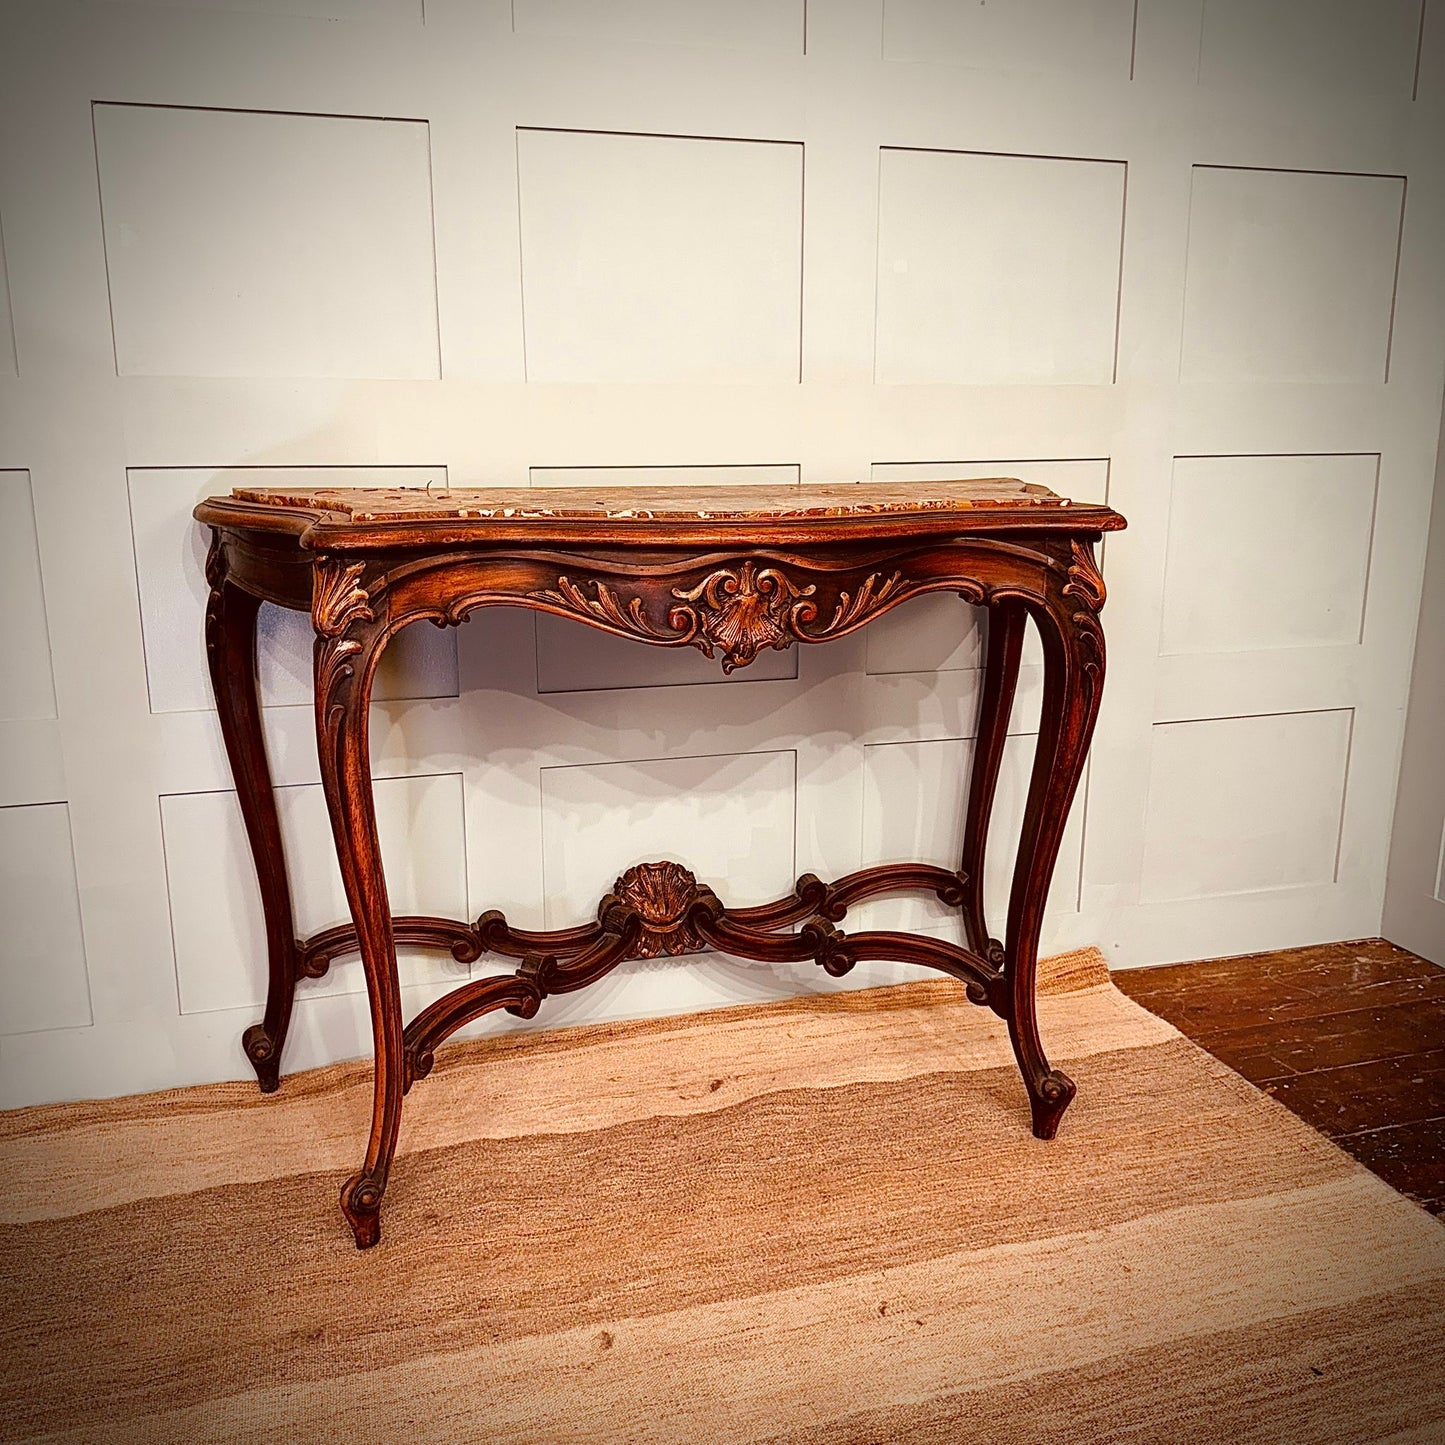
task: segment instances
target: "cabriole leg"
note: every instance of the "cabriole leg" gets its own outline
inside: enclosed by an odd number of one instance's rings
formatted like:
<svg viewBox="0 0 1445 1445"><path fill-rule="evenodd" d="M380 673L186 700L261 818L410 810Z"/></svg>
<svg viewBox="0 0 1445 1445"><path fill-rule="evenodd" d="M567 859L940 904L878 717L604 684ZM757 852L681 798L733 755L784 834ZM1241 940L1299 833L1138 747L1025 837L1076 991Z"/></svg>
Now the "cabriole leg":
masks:
<svg viewBox="0 0 1445 1445"><path fill-rule="evenodd" d="M317 563L315 575L315 704L320 767L341 873L356 930L367 989L374 1040L374 1093L372 1126L362 1167L341 1188L341 1207L360 1249L375 1245L380 1238L380 1207L398 1137L403 1091L403 1025L392 921L376 829L369 760L368 709L374 669L386 639L383 621L374 616L368 595L358 584L361 564L347 568L324 559Z"/></svg>
<svg viewBox="0 0 1445 1445"><path fill-rule="evenodd" d="M246 1029L241 1041L264 1093L278 1088L281 1055L289 1024L299 966L293 910L277 810L263 736L256 669L256 624L260 599L229 582L219 537L214 533L205 571L210 587L205 627L208 663L221 729L260 889L267 938L268 986L263 1021Z"/></svg>
<svg viewBox="0 0 1445 1445"><path fill-rule="evenodd" d="M1045 672L1041 724L1010 900L1005 965L1010 1001L1009 1029L1014 1051L1030 1098L1033 1132L1039 1139L1051 1139L1077 1088L1068 1076L1050 1066L1039 1039L1035 999L1036 968L1043 913L1067 816L1082 772L1101 697L1104 668L1103 636L1096 613L1103 600L1103 588L1088 552L1075 543L1076 562L1062 596L1032 607L1043 641Z"/></svg>
<svg viewBox="0 0 1445 1445"><path fill-rule="evenodd" d="M1027 616L1024 604L1009 598L992 605L988 612L987 650L979 718L965 818L961 871L964 876L963 920L968 947L998 967L1004 963L1004 946L991 936L986 924L983 897L986 841L1017 682Z"/></svg>

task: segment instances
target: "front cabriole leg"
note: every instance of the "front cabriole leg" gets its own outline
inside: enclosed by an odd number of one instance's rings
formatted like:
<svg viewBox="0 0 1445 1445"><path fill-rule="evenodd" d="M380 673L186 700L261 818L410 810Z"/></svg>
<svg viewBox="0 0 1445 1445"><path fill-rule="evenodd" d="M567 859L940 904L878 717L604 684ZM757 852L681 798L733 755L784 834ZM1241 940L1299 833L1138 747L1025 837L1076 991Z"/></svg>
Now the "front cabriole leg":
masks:
<svg viewBox="0 0 1445 1445"><path fill-rule="evenodd" d="M230 582L221 534L213 529L205 576L211 586L204 620L207 658L222 733L261 894L268 953L268 986L263 1021L246 1029L241 1042L264 1093L278 1088L281 1055L290 1020L299 965L293 910L277 810L263 736L256 666L256 627L260 598Z"/></svg>
<svg viewBox="0 0 1445 1445"><path fill-rule="evenodd" d="M369 761L368 708L374 671L388 635L385 596L369 593L364 584L365 563L322 555L315 564L313 608L316 727L321 774L342 877L355 927L367 988L374 1041L374 1092L371 1130L362 1167L341 1188L341 1207L360 1249L375 1245L380 1237L380 1207L398 1137L404 1080L403 1026L392 920L377 836Z"/></svg>
<svg viewBox="0 0 1445 1445"><path fill-rule="evenodd" d="M1067 579L1061 586L1051 576L1046 596L1028 602L1039 628L1044 651L1044 687L1040 729L1010 898L1004 969L1008 981L1009 1029L1014 1051L1030 1100L1033 1132L1039 1139L1051 1139L1077 1090L1073 1080L1049 1064L1038 1035L1035 992L1037 959L1045 904L1069 810L1079 783L1101 700L1105 666L1104 636L1097 616L1106 592L1088 541L1072 539Z"/></svg>

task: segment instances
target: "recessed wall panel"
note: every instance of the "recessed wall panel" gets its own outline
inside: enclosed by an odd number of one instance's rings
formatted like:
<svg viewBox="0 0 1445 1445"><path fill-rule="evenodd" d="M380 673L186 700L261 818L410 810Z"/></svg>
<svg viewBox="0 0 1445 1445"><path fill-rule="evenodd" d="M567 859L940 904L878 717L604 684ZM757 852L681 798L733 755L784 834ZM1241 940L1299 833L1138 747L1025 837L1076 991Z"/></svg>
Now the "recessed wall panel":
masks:
<svg viewBox="0 0 1445 1445"><path fill-rule="evenodd" d="M597 904L624 870L637 863L671 860L687 866L728 904L760 903L787 894L794 880L795 753L788 751L545 768L542 777L545 913L547 927L566 927L595 917Z"/></svg>
<svg viewBox="0 0 1445 1445"><path fill-rule="evenodd" d="M525 129L517 131L527 379L544 382L786 382L799 380L802 213L802 145L769 142Z"/></svg>
<svg viewBox="0 0 1445 1445"><path fill-rule="evenodd" d="M1352 643L1360 641L1372 539L1378 460L1376 455L1189 457L1174 459L1160 651L1165 654L1238 651Z"/></svg>
<svg viewBox="0 0 1445 1445"><path fill-rule="evenodd" d="M68 806L61 804L0 807L0 918L0 1035L91 1025L92 1018Z"/></svg>
<svg viewBox="0 0 1445 1445"><path fill-rule="evenodd" d="M945 671L980 667L983 643L982 610L966 604L954 594L944 592L915 599L887 613L865 629L866 670L872 674ZM1106 503L1109 469L1108 459L1060 459L1031 461L875 462L870 470L873 480L936 480L1011 477L1043 485L1075 501ZM1030 628L1028 647L1038 647Z"/></svg>
<svg viewBox="0 0 1445 1445"><path fill-rule="evenodd" d="M709 660L692 647L665 650L621 638L541 612L537 616L537 687L542 693L719 682L789 679L797 676L797 648L783 652L767 649L750 666L724 674L717 659ZM728 466L679 467L531 468L532 485L570 487L752 485L792 485L800 479L797 465Z"/></svg>
<svg viewBox="0 0 1445 1445"><path fill-rule="evenodd" d="M1404 192L1402 177L1201 166L1193 169L1181 373L1185 380L1211 382L1382 382L1386 378Z"/></svg>
<svg viewBox="0 0 1445 1445"><path fill-rule="evenodd" d="M18 359L15 343L12 305L4 247L3 218L0 218L0 375L18 375Z"/></svg>
<svg viewBox="0 0 1445 1445"><path fill-rule="evenodd" d="M212 469L200 468L132 469L127 475L150 700L153 713L214 708L202 633L208 589L203 572L210 532L191 516L192 507L208 495L225 495L236 485L378 487L446 485L446 469L434 467ZM456 631L418 624L401 631L387 646L376 675L373 695L377 700L457 695ZM311 705L313 630L308 613L263 605L258 620L258 664L262 700L265 705Z"/></svg>
<svg viewBox="0 0 1445 1445"><path fill-rule="evenodd" d="M533 486L554 488L591 487L602 489L617 487L679 487L755 485L760 486L792 486L800 483L800 469L798 464L726 464L679 466L537 466L529 469L529 481Z"/></svg>
<svg viewBox="0 0 1445 1445"><path fill-rule="evenodd" d="M1330 883L1335 879L1353 715L1349 709L1159 723L1153 731L1141 894L1145 902L1160 902Z"/></svg>
<svg viewBox="0 0 1445 1445"><path fill-rule="evenodd" d="M0 614L5 620L4 662L0 669L0 721L55 717L55 701L50 648L29 472L12 470L0 472Z"/></svg>
<svg viewBox="0 0 1445 1445"><path fill-rule="evenodd" d="M1223 0L1204 0L1199 63L1199 82L1210 87L1248 89L1268 94L1290 85L1329 96L1412 98L1420 36L1422 0Z"/></svg>
<svg viewBox="0 0 1445 1445"><path fill-rule="evenodd" d="M962 856L963 825L974 747L972 740L952 739L875 745L865 748L863 832L867 863L922 861L957 870ZM1028 734L1010 737L1005 746L985 864L985 905L987 922L996 937L1003 937L1010 887L1037 738ZM1048 899L1046 920L1078 911L1083 835L1082 786L1067 824ZM879 912L869 919L869 927L907 928L932 926L959 919L958 910L947 908L932 896L919 893L873 905Z"/></svg>
<svg viewBox="0 0 1445 1445"><path fill-rule="evenodd" d="M147 0L147 5L178 9L233 11L285 17L311 17L330 20L358 20L369 21L392 20L420 23L423 17L423 0ZM136 0L109 0L116 4L134 4Z"/></svg>
<svg viewBox="0 0 1445 1445"><path fill-rule="evenodd" d="M262 1005L266 994L267 962L263 914L236 794L230 791L167 795L160 800L181 1013ZM466 918L465 835L462 778L457 774L377 780L374 794L387 886L394 913ZM304 936L350 919L321 786L313 784L276 789L300 935ZM454 980L468 971L443 954L407 954L400 969L403 984ZM357 993L365 989L360 965L354 956L336 963L321 983L302 983L303 994Z"/></svg>
<svg viewBox="0 0 1445 1445"><path fill-rule="evenodd" d="M887 149L881 150L875 376L884 383L1108 383L1113 380L1126 166L1119 161Z"/></svg>
<svg viewBox="0 0 1445 1445"><path fill-rule="evenodd" d="M949 60L973 68L1030 71L1062 71L1124 80L1130 76L1136 0L996 0L987 4L941 3L937 0L886 0L883 9L883 50L886 59L917 61Z"/></svg>
<svg viewBox="0 0 1445 1445"><path fill-rule="evenodd" d="M424 121L98 104L94 115L117 369L121 375L267 376L436 378L439 367L428 128Z"/></svg>
<svg viewBox="0 0 1445 1445"><path fill-rule="evenodd" d="M513 25L516 33L627 42L669 43L802 54L804 32L804 0L641 0L548 0L512 0Z"/></svg>

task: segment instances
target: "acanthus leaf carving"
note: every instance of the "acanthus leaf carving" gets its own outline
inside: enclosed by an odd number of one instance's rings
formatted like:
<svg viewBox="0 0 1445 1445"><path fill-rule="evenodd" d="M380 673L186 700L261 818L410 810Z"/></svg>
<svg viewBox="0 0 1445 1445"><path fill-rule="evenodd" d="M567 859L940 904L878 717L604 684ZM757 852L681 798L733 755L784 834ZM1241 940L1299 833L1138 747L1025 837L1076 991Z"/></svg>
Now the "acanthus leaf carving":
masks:
<svg viewBox="0 0 1445 1445"><path fill-rule="evenodd" d="M653 626L646 614L641 597L634 597L625 606L615 592L604 582L593 583L595 595L589 598L581 586L563 574L558 577L557 588L540 590L530 594L534 598L552 603L557 608L606 623L614 629L647 638L669 638L666 632Z"/></svg>
<svg viewBox="0 0 1445 1445"><path fill-rule="evenodd" d="M1064 595L1078 598L1086 607L1095 612L1103 608L1107 593L1102 575L1094 559L1091 545L1077 538L1071 538L1072 560L1068 568L1068 579L1062 589Z"/></svg>
<svg viewBox="0 0 1445 1445"><path fill-rule="evenodd" d="M880 582L881 573L870 574L853 594L840 590L838 603L828 624L814 635L821 638L834 635L849 630L893 598L905 585L902 573L896 571Z"/></svg>
<svg viewBox="0 0 1445 1445"><path fill-rule="evenodd" d="M344 563L328 558L319 558L314 569L312 616L316 632L325 638L336 638L356 621L370 622L374 620L371 595L359 582L365 567L365 562Z"/></svg>

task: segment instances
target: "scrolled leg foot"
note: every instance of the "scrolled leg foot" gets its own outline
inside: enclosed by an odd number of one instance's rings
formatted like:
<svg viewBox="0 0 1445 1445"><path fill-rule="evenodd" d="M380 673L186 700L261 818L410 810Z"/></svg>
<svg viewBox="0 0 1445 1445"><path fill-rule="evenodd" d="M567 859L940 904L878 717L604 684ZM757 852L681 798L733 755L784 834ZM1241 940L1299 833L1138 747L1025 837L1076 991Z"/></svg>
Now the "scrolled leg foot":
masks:
<svg viewBox="0 0 1445 1445"><path fill-rule="evenodd" d="M262 1024L257 1024L245 1029L242 1038L243 1049L257 1075L260 1091L264 1093L275 1092L279 1085L280 1052Z"/></svg>
<svg viewBox="0 0 1445 1445"><path fill-rule="evenodd" d="M1051 1070L1040 1082L1036 1090L1030 1090L1030 1098L1033 1136L1041 1140L1054 1139L1063 1114L1077 1094L1077 1087L1072 1079L1059 1070Z"/></svg>
<svg viewBox="0 0 1445 1445"><path fill-rule="evenodd" d="M383 1187L363 1172L353 1176L343 1186L340 1196L341 1209L352 1230L357 1249L367 1249L376 1245L380 1238L380 1211Z"/></svg>

